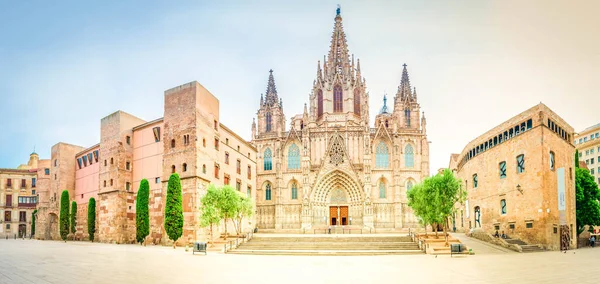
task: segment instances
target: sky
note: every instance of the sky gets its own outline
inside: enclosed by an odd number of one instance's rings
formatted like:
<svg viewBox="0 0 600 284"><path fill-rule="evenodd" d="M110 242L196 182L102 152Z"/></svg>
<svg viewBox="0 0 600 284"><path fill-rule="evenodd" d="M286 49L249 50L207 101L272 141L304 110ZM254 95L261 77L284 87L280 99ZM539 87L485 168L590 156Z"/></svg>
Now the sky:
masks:
<svg viewBox="0 0 600 284"><path fill-rule="evenodd" d="M542 101L578 131L600 122L598 83L600 79L600 1L253 1L0 1L0 168L13 168L27 161L34 148L42 159L49 159L52 145L62 142L88 147L100 142L100 119L120 109L148 121L163 117L164 90L196 80L221 100L220 121L245 139L250 140L251 122L258 109L260 96L266 89L269 69L273 69L278 93L282 98L287 119L302 112L316 76L317 61L328 53L337 4L341 4L341 14L350 52L359 58L370 98L371 125L382 104L383 93L393 96L400 82L403 63L407 64L412 86L417 88L419 102L427 120L427 134L430 141L431 173L448 166L450 153L460 153L468 142L517 114Z"/></svg>

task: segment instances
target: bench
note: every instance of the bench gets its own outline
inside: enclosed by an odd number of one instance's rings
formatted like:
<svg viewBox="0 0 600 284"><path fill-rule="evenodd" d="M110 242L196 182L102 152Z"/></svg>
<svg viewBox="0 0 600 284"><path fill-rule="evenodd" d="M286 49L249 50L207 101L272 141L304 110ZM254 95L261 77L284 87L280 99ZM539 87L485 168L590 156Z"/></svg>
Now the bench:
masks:
<svg viewBox="0 0 600 284"><path fill-rule="evenodd" d="M463 245L465 244L450 244L450 248L451 256L451 258L453 254L459 254L463 253L466 249L467 248Z"/></svg>
<svg viewBox="0 0 600 284"><path fill-rule="evenodd" d="M207 244L203 242L196 242L193 247L193 255L196 252L204 252L206 256L207 252Z"/></svg>

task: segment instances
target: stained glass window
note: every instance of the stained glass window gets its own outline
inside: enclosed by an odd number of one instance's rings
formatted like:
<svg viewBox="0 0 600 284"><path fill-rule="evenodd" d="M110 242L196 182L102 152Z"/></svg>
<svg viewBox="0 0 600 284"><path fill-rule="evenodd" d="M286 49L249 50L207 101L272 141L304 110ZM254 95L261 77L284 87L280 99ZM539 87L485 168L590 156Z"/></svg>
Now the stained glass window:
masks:
<svg viewBox="0 0 600 284"><path fill-rule="evenodd" d="M384 182L385 181L381 181L379 185L379 198L383 199L386 198L386 186Z"/></svg>
<svg viewBox="0 0 600 284"><path fill-rule="evenodd" d="M334 88L334 96L333 100L334 106L334 112L342 112L343 110L343 97L342 90L341 86L337 85Z"/></svg>
<svg viewBox="0 0 600 284"><path fill-rule="evenodd" d="M376 168L388 168L389 166L389 154L387 145L383 142L380 142L377 147L376 150Z"/></svg>
<svg viewBox="0 0 600 284"><path fill-rule="evenodd" d="M355 89L354 92L354 113L358 115L360 115L360 93L359 89Z"/></svg>
<svg viewBox="0 0 600 284"><path fill-rule="evenodd" d="M411 125L411 116L410 109L405 109L405 115L406 127L410 127Z"/></svg>
<svg viewBox="0 0 600 284"><path fill-rule="evenodd" d="M410 144L405 146L405 167L409 168L413 168L414 166L414 152L413 148Z"/></svg>
<svg viewBox="0 0 600 284"><path fill-rule="evenodd" d="M411 189L413 186L413 184L410 180L409 182L408 180L407 184L406 188L407 186L407 191Z"/></svg>
<svg viewBox="0 0 600 284"><path fill-rule="evenodd" d="M292 198L294 200L298 198L297 185L297 184L295 181L292 185L291 200Z"/></svg>
<svg viewBox="0 0 600 284"><path fill-rule="evenodd" d="M266 200L271 200L271 184L269 183L267 183L266 188L265 194Z"/></svg>
<svg viewBox="0 0 600 284"><path fill-rule="evenodd" d="M300 158L299 147L294 143L289 147L288 152L288 169L300 169Z"/></svg>
<svg viewBox="0 0 600 284"><path fill-rule="evenodd" d="M265 171L272 170L272 153L270 149L268 148L267 148L264 153L264 169Z"/></svg>
<svg viewBox="0 0 600 284"><path fill-rule="evenodd" d="M317 101L318 99L317 105L318 103L317 109L317 113L318 117L321 117L323 114L323 94L322 90L318 90L318 94Z"/></svg>

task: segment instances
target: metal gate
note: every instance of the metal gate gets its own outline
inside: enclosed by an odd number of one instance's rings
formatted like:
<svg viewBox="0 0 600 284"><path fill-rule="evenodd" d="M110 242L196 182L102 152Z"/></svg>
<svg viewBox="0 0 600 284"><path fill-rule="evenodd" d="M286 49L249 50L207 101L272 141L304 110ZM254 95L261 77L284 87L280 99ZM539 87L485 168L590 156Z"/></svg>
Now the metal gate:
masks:
<svg viewBox="0 0 600 284"><path fill-rule="evenodd" d="M570 230L568 225L560 225L560 247L561 251L565 251L569 249L570 245L571 236L570 235Z"/></svg>

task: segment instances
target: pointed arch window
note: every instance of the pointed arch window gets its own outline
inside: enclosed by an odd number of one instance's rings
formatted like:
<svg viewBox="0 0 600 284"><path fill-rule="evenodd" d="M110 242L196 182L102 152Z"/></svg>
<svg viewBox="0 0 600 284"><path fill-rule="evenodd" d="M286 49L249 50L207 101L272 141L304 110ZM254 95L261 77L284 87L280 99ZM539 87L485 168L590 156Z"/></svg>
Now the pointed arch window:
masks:
<svg viewBox="0 0 600 284"><path fill-rule="evenodd" d="M411 125L411 113L410 109L406 108L408 109L405 109L405 115L406 127L410 127Z"/></svg>
<svg viewBox="0 0 600 284"><path fill-rule="evenodd" d="M382 180L379 185L379 198L381 199L385 199L386 197L386 185L384 181Z"/></svg>
<svg viewBox="0 0 600 284"><path fill-rule="evenodd" d="M272 170L272 153L270 149L269 148L265 150L264 155L264 169L265 171Z"/></svg>
<svg viewBox="0 0 600 284"><path fill-rule="evenodd" d="M295 182L293 182L291 192L291 199L294 200L298 199L297 183Z"/></svg>
<svg viewBox="0 0 600 284"><path fill-rule="evenodd" d="M414 152L413 148L410 144L405 146L405 167L409 168L413 168L414 166Z"/></svg>
<svg viewBox="0 0 600 284"><path fill-rule="evenodd" d="M355 89L354 92L354 112L356 115L360 115L361 109L360 111L361 106L360 97L360 93L359 89Z"/></svg>
<svg viewBox="0 0 600 284"><path fill-rule="evenodd" d="M267 112L266 115L266 132L270 132L272 128L272 117L270 112Z"/></svg>
<svg viewBox="0 0 600 284"><path fill-rule="evenodd" d="M265 199L267 200L271 200L271 184L269 183L267 183L265 193Z"/></svg>
<svg viewBox="0 0 600 284"><path fill-rule="evenodd" d="M299 147L294 143L289 147L288 154L288 169L300 169L300 162Z"/></svg>
<svg viewBox="0 0 600 284"><path fill-rule="evenodd" d="M322 90L318 90L317 103L317 116L320 117L323 115L323 92Z"/></svg>
<svg viewBox="0 0 600 284"><path fill-rule="evenodd" d="M412 189L413 185L412 181L408 181L407 183L407 187L406 185L407 188L407 191Z"/></svg>
<svg viewBox="0 0 600 284"><path fill-rule="evenodd" d="M377 147L376 150L376 168L388 168L389 166L389 153L387 145L383 142L380 142Z"/></svg>
<svg viewBox="0 0 600 284"><path fill-rule="evenodd" d="M333 100L334 106L334 112L342 112L343 110L343 96L342 89L340 85L336 85L334 88L334 96Z"/></svg>

